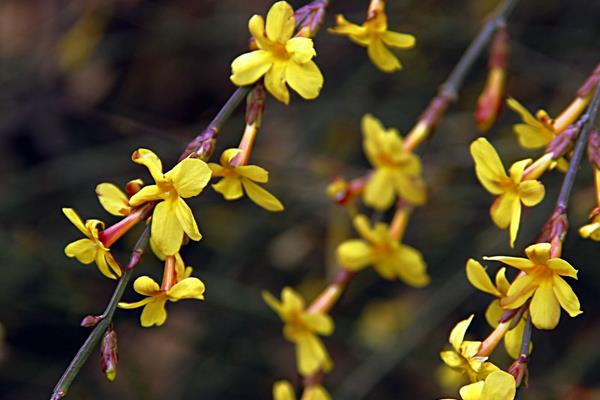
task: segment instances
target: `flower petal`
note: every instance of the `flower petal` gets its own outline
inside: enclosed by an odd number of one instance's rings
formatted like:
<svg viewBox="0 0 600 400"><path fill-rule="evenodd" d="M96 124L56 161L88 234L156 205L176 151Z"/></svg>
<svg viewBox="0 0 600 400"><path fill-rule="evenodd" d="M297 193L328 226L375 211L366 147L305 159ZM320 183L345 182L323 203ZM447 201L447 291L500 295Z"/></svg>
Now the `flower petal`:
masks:
<svg viewBox="0 0 600 400"><path fill-rule="evenodd" d="M197 196L208 183L211 177L212 172L205 162L196 158L186 158L178 163L177 165L165 174L165 178L171 181L177 192L180 197L187 198Z"/></svg>
<svg viewBox="0 0 600 400"><path fill-rule="evenodd" d="M471 143L470 150L471 154L475 162L476 175L481 183L491 194L498 195L504 193L504 189L501 184L505 181L509 179L507 175L501 160L493 146L485 138L481 137Z"/></svg>
<svg viewBox="0 0 600 400"><path fill-rule="evenodd" d="M514 359L518 359L520 355L521 347L525 325L525 319L522 317L515 327L507 332L504 338L504 342L505 348L510 357ZM531 353L532 345L530 340L529 349L529 353Z"/></svg>
<svg viewBox="0 0 600 400"><path fill-rule="evenodd" d="M518 278L512 283L508 291L507 296L501 299L500 303L503 308L515 309L523 305L532 295L538 286L538 284L535 280L535 278L530 275L526 275Z"/></svg>
<svg viewBox="0 0 600 400"><path fill-rule="evenodd" d="M527 180L520 183L518 188L519 192L519 197L525 206L531 207L536 205L540 203L543 199L545 194L545 190L544 186L540 181L534 180Z"/></svg>
<svg viewBox="0 0 600 400"><path fill-rule="evenodd" d="M525 253L531 262L536 265L545 265L550 258L551 244L549 243L537 243L529 246L525 249Z"/></svg>
<svg viewBox="0 0 600 400"><path fill-rule="evenodd" d="M474 313L468 318L461 321L453 328L450 334L449 342L456 351L459 351L461 343L463 342L467 330L474 317Z"/></svg>
<svg viewBox="0 0 600 400"><path fill-rule="evenodd" d="M567 261L560 258L552 258L547 261L546 264L552 271L559 275L564 276L568 276L577 279L578 271Z"/></svg>
<svg viewBox="0 0 600 400"><path fill-rule="evenodd" d="M64 251L66 256L70 257L74 257L80 262L84 264L90 264L95 260L96 254L98 250L97 246L95 242L89 239L81 239L70 243L65 247Z"/></svg>
<svg viewBox="0 0 600 400"><path fill-rule="evenodd" d="M235 167L235 172L240 175L245 177L255 182L264 183L268 182L269 175L268 171L261 167L254 165L245 165L243 166Z"/></svg>
<svg viewBox="0 0 600 400"><path fill-rule="evenodd" d="M500 301L497 299L491 302L488 306L485 313L486 320L490 326L495 327L500 323L498 322L504 311L500 305Z"/></svg>
<svg viewBox="0 0 600 400"><path fill-rule="evenodd" d="M306 313L301 316L302 320L312 331L321 335L331 335L334 329L334 324L332 318L328 315L321 313Z"/></svg>
<svg viewBox="0 0 600 400"><path fill-rule="evenodd" d="M381 39L377 38L372 38L369 44L367 49L368 55L372 62L381 70L388 73L393 72L402 68L400 63L397 57L386 47Z"/></svg>
<svg viewBox="0 0 600 400"><path fill-rule="evenodd" d="M266 89L277 99L285 104L289 104L289 92L285 84L286 70L287 67L290 63L283 61L278 61L273 63L272 67L269 69L265 75L264 82Z"/></svg>
<svg viewBox="0 0 600 400"><path fill-rule="evenodd" d="M284 43L292 37L295 27L295 22L294 11L290 5L285 1L278 1L271 6L266 18L266 32L269 39L280 43Z"/></svg>
<svg viewBox="0 0 600 400"><path fill-rule="evenodd" d="M405 49L412 48L415 44L415 38L413 35L400 33L391 31L386 31L381 34L381 39L386 45L399 48Z"/></svg>
<svg viewBox="0 0 600 400"><path fill-rule="evenodd" d="M514 244L517 237L519 227L520 223L521 213L521 204L518 198L516 196L512 202L511 217L509 232L510 247L514 249Z"/></svg>
<svg viewBox="0 0 600 400"><path fill-rule="evenodd" d="M272 391L273 400L296 400L294 390L292 386L289 382L284 380L281 380L274 383Z"/></svg>
<svg viewBox="0 0 600 400"><path fill-rule="evenodd" d="M314 99L318 96L323 85L323 76L317 65L312 60L301 64L290 60L285 71L285 79L292 89L305 99Z"/></svg>
<svg viewBox="0 0 600 400"><path fill-rule="evenodd" d="M83 222L74 209L70 208L62 208L62 210L64 214L75 227L80 230L83 234L89 237L90 237L90 233L89 231L85 226Z"/></svg>
<svg viewBox="0 0 600 400"><path fill-rule="evenodd" d="M199 279L194 277L190 277L182 280L175 284L171 289L167 291L167 295L170 301L177 301L183 299L193 299L204 300L205 284Z"/></svg>
<svg viewBox="0 0 600 400"><path fill-rule="evenodd" d="M521 270L526 271L532 268L534 264L531 260L524 258L519 257L499 256L488 256L486 257L482 257L486 260L490 260L499 261L503 263L518 269Z"/></svg>
<svg viewBox="0 0 600 400"><path fill-rule="evenodd" d="M565 282L565 280L559 276L553 275L553 290L556 297L562 308L572 317L574 317L582 313L579 300L577 296L572 289L569 284Z"/></svg>
<svg viewBox="0 0 600 400"><path fill-rule="evenodd" d="M254 83L267 73L272 66L274 61L272 54L265 50L256 50L241 55L234 59L231 65L231 70L232 72L230 78L231 82L238 86L244 86Z"/></svg>
<svg viewBox="0 0 600 400"><path fill-rule="evenodd" d="M426 271L426 266L421 253L417 250L409 246L401 245L398 251L393 253L393 261L394 259L396 273L401 280L414 287L422 287L427 285L431 281Z"/></svg>
<svg viewBox="0 0 600 400"><path fill-rule="evenodd" d="M187 235L192 240L198 241L203 237L200 233L192 211L184 200L178 197L174 202L175 213L182 229Z"/></svg>
<svg viewBox="0 0 600 400"><path fill-rule="evenodd" d="M480 263L473 259L468 259L466 266L466 271L467 277L470 283L476 288L482 291L497 297L501 297L501 294L492 282L484 267Z"/></svg>
<svg viewBox="0 0 600 400"><path fill-rule="evenodd" d="M134 207L138 206L146 202L158 200L162 200L162 192L157 185L150 185L144 187L130 198L129 203Z"/></svg>
<svg viewBox="0 0 600 400"><path fill-rule="evenodd" d="M459 392L463 400L481 400L481 395L483 391L484 387L484 381L478 381L478 382L467 385L460 388Z"/></svg>
<svg viewBox="0 0 600 400"><path fill-rule="evenodd" d="M166 256L173 255L178 252L181 246L184 232L172 201L162 201L156 205L153 213L151 229L151 236L157 249Z"/></svg>
<svg viewBox="0 0 600 400"><path fill-rule="evenodd" d="M363 198L366 205L380 211L385 210L391 206L395 198L394 185L393 176L385 169L377 167L370 177L364 189Z"/></svg>
<svg viewBox="0 0 600 400"><path fill-rule="evenodd" d="M369 265L373 262L372 249L366 241L358 239L350 239L352 240L347 240L341 243L337 248L336 254L339 264L345 268L355 271L361 270Z"/></svg>
<svg viewBox="0 0 600 400"><path fill-rule="evenodd" d="M250 199L255 203L261 207L269 211L276 212L283 211L284 208L281 202L274 196L269 192L255 183L248 179L242 178L241 182L244 189Z"/></svg>
<svg viewBox="0 0 600 400"><path fill-rule="evenodd" d="M148 303L144 308L142 312L140 320L143 327L150 327L154 325L159 326L163 325L167 317L167 313L165 307L166 302L166 298L153 298L154 301Z"/></svg>
<svg viewBox="0 0 600 400"><path fill-rule="evenodd" d="M530 310L533 324L536 328L548 330L553 329L557 326L560 318L560 305L555 294L554 295L553 285L549 282L543 282L537 289L534 294L530 306Z"/></svg>
<svg viewBox="0 0 600 400"><path fill-rule="evenodd" d="M510 374L504 371L496 371L488 375L484 382L484 384L479 400L513 400L516 394L516 383L514 377ZM465 400L469 400L466 397Z"/></svg>
<svg viewBox="0 0 600 400"><path fill-rule="evenodd" d="M141 307L155 300L154 299L153 297L147 297L137 302L130 303L126 302L120 302L118 303L118 307L124 309L133 309Z"/></svg>
<svg viewBox="0 0 600 400"><path fill-rule="evenodd" d="M241 179L239 176L225 176L217 183L212 185L213 189L218 192L221 193L226 200L235 200L241 198L243 194Z"/></svg>
<svg viewBox="0 0 600 400"><path fill-rule="evenodd" d="M286 42L286 50L290 55L292 61L296 63L303 64L309 62L316 54L314 47L313 40L309 38L301 37L294 37Z"/></svg>
<svg viewBox="0 0 600 400"><path fill-rule="evenodd" d="M512 209L515 202L518 202L518 198L511 193L507 193L501 195L495 199L490 208L490 215L494 223L501 229L506 229L510 224L511 219L512 215Z"/></svg>
<svg viewBox="0 0 600 400"><path fill-rule="evenodd" d="M160 290L159 284L151 278L147 276L139 276L134 282L133 288L136 292L145 296L153 296L157 294Z"/></svg>
<svg viewBox="0 0 600 400"><path fill-rule="evenodd" d="M313 374L321 368L324 368L330 361L326 350L322 342L316 335L310 334L304 334L296 343L297 365L300 375L307 376Z"/></svg>
<svg viewBox="0 0 600 400"><path fill-rule="evenodd" d="M162 162L155 153L148 149L141 148L133 152L132 159L135 163L143 165L147 167L151 175L157 184L164 181L162 170Z"/></svg>
<svg viewBox="0 0 600 400"><path fill-rule="evenodd" d="M96 193L103 208L109 213L116 216L125 216L129 214L131 209L128 197L115 185L111 183L102 183L96 186Z"/></svg>
<svg viewBox="0 0 600 400"><path fill-rule="evenodd" d="M95 259L98 268L103 275L111 279L116 279L122 275L121 269L120 268L109 252L101 249L97 251Z"/></svg>

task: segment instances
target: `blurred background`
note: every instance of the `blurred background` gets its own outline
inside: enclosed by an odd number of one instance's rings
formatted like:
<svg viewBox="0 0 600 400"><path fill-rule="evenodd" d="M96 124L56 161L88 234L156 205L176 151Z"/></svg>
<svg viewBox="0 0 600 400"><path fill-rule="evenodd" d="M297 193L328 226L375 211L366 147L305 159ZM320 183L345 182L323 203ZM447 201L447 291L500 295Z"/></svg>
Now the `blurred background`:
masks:
<svg viewBox="0 0 600 400"><path fill-rule="evenodd" d="M235 88L229 81L231 60L246 50L249 16L268 12L270 0L106 0L102 1L6 0L0 1L0 335L0 399L45 399L88 333L79 323L84 315L102 313L115 285L94 268L64 257L63 246L81 236L61 213L61 207L74 207L82 217L117 221L102 210L94 194L95 185L106 180L122 185L132 178L150 179L145 169L130 162L130 153L140 146L154 149L168 166L173 164L188 141L201 131ZM167 324L159 328L140 328L138 310L118 310L115 318L120 358L117 381L109 383L100 371L98 352L94 353L71 388L69 399L268 399L275 379L296 380L293 345L281 337L281 323L260 298L264 288L278 295L284 285L294 286L310 300L337 268L332 258L336 244L353 234L346 212L329 201L324 191L332 176L357 177L369 167L361 149L360 119L367 111L404 133L408 131L498 1L405 0L388 2L389 28L417 36L416 48L398 53L405 70L388 76L370 64L365 50L322 29L316 37L317 61L326 79L320 98L307 102L295 96L287 107L269 97L252 160L272 172L268 187L287 207L280 215L263 211L247 199L227 203L210 188L190 202L205 239L184 248L183 256L207 286L206 301L169 304ZM525 212L516 250L509 251L507 232L494 228L487 211L493 198L477 183L467 145L478 136L471 113L484 81L487 61L482 57L432 139L420 148L431 200L413 214L404 242L423 251L433 281L426 289L413 289L400 282L384 282L370 269L359 275L333 312L337 331L325 340L336 366L325 382L335 399L383 399L456 397L460 382L442 370L439 356L455 323L473 313L478 313L470 331L478 339L490 332L482 314L491 298L470 288L464 273L465 260L485 255L522 254L550 213L562 178L557 171L546 176L547 196L542 204ZM508 26L513 39L508 92L532 110L543 107L556 116L598 62L600 35L600 3L594 1L522 0ZM580 280L573 283L585 313L573 320L564 314L557 331L535 332L530 384L525 399L600 399L599 244L580 239L576 232L595 204L590 169L586 164L579 174L571 206L571 227L563 256L580 270ZM511 126L518 117L506 109L488 136L507 162L537 155L518 148ZM243 107L224 125L215 154L237 145L243 129ZM368 1L333 1L324 27L332 26L334 14L343 13L352 21L362 22ZM161 278L161 263L148 255L135 273ZM112 250L119 259L125 259L139 232L132 232ZM505 369L511 362L501 348L493 360ZM129 287L123 299L133 301L140 297Z"/></svg>

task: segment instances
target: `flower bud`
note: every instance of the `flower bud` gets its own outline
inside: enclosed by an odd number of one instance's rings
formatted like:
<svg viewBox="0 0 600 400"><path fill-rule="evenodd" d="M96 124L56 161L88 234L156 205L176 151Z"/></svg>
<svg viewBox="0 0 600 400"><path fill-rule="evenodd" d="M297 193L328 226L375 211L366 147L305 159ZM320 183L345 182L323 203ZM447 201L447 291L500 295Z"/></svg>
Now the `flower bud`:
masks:
<svg viewBox="0 0 600 400"><path fill-rule="evenodd" d="M101 346L101 368L106 377L110 382L115 380L117 373L118 356L117 339L117 332L110 325L107 329L102 339Z"/></svg>
<svg viewBox="0 0 600 400"><path fill-rule="evenodd" d="M95 315L87 315L87 316L83 318L80 324L83 327L92 328L96 326L104 317L101 315L93 316Z"/></svg>

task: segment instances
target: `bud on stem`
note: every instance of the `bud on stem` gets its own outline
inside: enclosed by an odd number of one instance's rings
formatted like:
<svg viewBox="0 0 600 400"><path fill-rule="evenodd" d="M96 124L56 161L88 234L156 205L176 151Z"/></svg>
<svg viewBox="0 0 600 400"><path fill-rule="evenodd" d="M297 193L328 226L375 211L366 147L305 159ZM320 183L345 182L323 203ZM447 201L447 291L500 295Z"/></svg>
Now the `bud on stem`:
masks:
<svg viewBox="0 0 600 400"><path fill-rule="evenodd" d="M101 346L101 368L106 377L110 381L114 381L117 374L118 355L117 338L117 334L111 323L103 335Z"/></svg>

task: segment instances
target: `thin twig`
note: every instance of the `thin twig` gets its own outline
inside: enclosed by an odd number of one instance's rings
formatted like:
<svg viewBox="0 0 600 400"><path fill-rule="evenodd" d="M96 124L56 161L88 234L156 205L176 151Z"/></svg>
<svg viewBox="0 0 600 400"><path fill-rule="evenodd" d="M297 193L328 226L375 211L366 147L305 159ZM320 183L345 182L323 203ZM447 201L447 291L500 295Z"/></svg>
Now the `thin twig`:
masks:
<svg viewBox="0 0 600 400"><path fill-rule="evenodd" d="M95 326L90 334L68 366L52 392L51 400L58 400L64 397L75 378L101 339L104 333L112 321L113 316L117 306L133 273L134 266L141 261L141 257L147 245L150 233L150 225L147 225L137 242L132 252L131 260L125 272L121 277L105 310L99 323Z"/></svg>

